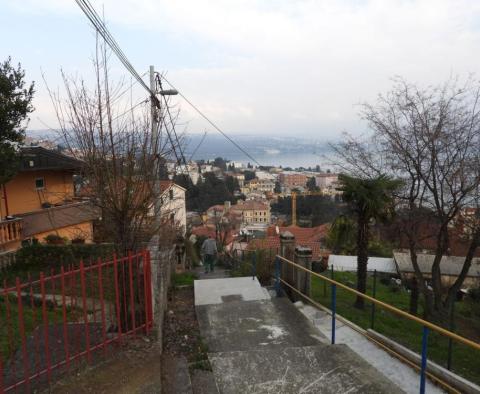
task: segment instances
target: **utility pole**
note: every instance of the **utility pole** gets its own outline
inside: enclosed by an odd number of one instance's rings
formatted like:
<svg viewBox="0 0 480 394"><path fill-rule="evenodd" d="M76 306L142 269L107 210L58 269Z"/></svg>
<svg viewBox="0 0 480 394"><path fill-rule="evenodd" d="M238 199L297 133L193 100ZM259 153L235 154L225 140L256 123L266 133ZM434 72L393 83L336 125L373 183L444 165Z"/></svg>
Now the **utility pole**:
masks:
<svg viewBox="0 0 480 394"><path fill-rule="evenodd" d="M154 161L154 190L155 194L154 211L154 221L157 232L161 225L160 211L161 206L160 201L160 181L159 166L158 137L158 101L156 98L156 86L154 65L151 65L149 69L150 79L150 89L152 93L151 100L151 131L153 147Z"/></svg>

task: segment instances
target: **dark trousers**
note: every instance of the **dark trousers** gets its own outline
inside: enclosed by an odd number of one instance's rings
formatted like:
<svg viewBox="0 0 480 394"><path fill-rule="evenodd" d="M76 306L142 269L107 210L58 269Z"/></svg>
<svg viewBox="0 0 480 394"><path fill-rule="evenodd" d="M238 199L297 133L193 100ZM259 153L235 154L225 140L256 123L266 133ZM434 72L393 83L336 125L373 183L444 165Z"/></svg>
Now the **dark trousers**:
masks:
<svg viewBox="0 0 480 394"><path fill-rule="evenodd" d="M209 271L212 272L214 271L215 255L205 254L204 258L205 272L208 273Z"/></svg>

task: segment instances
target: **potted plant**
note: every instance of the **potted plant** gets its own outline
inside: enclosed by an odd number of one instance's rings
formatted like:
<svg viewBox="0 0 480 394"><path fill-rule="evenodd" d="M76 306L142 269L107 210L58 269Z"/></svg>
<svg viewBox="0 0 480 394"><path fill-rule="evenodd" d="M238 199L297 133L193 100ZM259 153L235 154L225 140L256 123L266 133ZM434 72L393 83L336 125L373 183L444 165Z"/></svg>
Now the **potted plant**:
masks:
<svg viewBox="0 0 480 394"><path fill-rule="evenodd" d="M65 242L63 238L58 235L54 234L50 234L45 237L45 242L46 240L47 244L54 245L63 245Z"/></svg>

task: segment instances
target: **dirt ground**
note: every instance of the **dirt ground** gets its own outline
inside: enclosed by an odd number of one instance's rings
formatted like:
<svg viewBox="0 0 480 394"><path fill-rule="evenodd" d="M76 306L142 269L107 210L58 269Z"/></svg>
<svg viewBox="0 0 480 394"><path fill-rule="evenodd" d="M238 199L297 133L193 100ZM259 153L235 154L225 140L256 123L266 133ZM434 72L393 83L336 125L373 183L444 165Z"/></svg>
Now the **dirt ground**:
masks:
<svg viewBox="0 0 480 394"><path fill-rule="evenodd" d="M188 363L190 369L203 369L210 370L210 366L208 362L207 349L201 338L194 308L194 293L193 288L188 286L172 290L169 296L169 301L164 323L163 342L163 350L164 354L172 357L185 357Z"/></svg>
<svg viewBox="0 0 480 394"><path fill-rule="evenodd" d="M65 394L70 393L80 394L95 393L101 394L128 393L148 394L161 393L161 359L160 350L153 341L147 338L140 337L131 341L122 348L113 353L107 360L79 371L57 382L43 393Z"/></svg>
<svg viewBox="0 0 480 394"><path fill-rule="evenodd" d="M165 316L163 338L163 375L162 380L163 394L191 393L196 394L209 394L218 392L208 359L208 350L201 337L195 312L193 287L174 288L170 293L167 311Z"/></svg>

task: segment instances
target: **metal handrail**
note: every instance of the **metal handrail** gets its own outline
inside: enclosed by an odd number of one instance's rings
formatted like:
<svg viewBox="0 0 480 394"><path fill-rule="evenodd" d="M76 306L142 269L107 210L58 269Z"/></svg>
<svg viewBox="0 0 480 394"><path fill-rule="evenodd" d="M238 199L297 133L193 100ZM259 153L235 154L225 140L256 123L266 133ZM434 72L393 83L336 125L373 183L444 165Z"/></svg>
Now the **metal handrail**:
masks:
<svg viewBox="0 0 480 394"><path fill-rule="evenodd" d="M365 299L390 311L418 323L452 339L462 343L477 350L480 350L480 344L443 328L435 324L420 318L393 306L387 303L383 302L349 287L341 283L327 277L319 274L304 267L279 255L275 257L308 273L326 281L331 284L339 287Z"/></svg>

